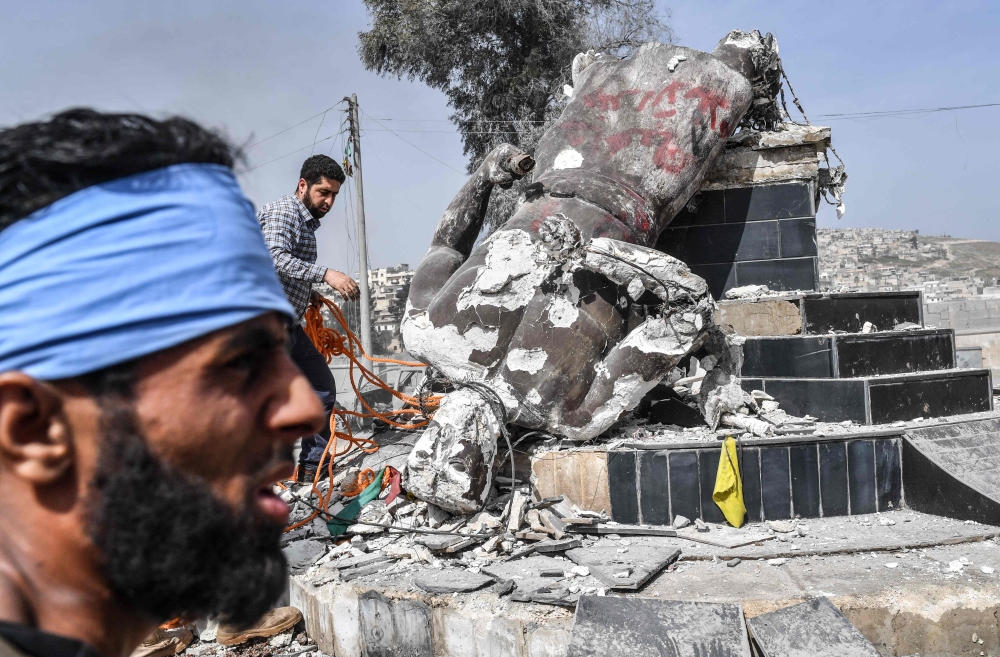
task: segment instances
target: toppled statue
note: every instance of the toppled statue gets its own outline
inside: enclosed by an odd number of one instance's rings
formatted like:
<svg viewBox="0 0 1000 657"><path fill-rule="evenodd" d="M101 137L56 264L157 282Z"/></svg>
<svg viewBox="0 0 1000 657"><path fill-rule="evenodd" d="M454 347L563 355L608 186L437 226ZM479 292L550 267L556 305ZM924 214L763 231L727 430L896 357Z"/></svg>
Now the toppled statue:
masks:
<svg viewBox="0 0 1000 657"><path fill-rule="evenodd" d="M626 62L582 53L573 61L573 96L559 119L542 137L535 154L534 180L512 217L473 250L493 186L508 186L532 170L533 160L510 145L499 146L485 160L447 208L413 280L401 331L406 348L461 387L448 395L410 454L404 480L408 491L451 512L471 512L480 509L489 491L500 423L488 400L477 387L461 388L462 381L484 384L501 399L513 424L585 441L600 435L628 411L684 357L701 346L713 325L714 302L705 283L681 262L652 248L661 232L688 201L755 99L754 89L773 89L778 75L777 42L769 35L732 31L710 54L679 46L649 43Z"/></svg>

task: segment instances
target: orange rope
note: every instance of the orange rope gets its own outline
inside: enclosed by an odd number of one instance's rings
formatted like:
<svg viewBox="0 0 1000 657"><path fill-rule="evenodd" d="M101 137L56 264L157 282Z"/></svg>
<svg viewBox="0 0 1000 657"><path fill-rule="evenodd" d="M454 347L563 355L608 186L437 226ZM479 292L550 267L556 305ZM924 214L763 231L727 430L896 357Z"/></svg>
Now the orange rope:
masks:
<svg viewBox="0 0 1000 657"><path fill-rule="evenodd" d="M316 507L327 513L333 492L334 461L355 448L367 453L373 453L378 450L378 444L372 439L355 436L346 417L377 418L391 426L402 429L415 429L428 425L429 418L414 422L404 423L391 419L401 415L420 415L420 399L396 391L362 363L360 357L366 358L370 361L417 367L423 367L422 363L370 356L364 350L359 339L349 329L345 318L339 307L329 299L319 296L319 300L310 302L305 314L306 323L304 331L328 364L336 356L346 356L349 361L349 377L353 391L366 412L349 411L335 408L330 418L331 437L320 460L320 464L326 461L330 485L325 494L317 487L322 474L318 467L312 482L312 492L317 495L318 503ZM405 408L387 413L378 412L368 404L358 389L354 372L356 366L364 380L388 392L403 403L417 408ZM350 496L359 493L374 480L375 473L366 469L359 476L357 493L352 485L345 495ZM325 325L321 310L325 306L342 329L343 334ZM316 510L308 517L287 527L285 531L291 531L309 523L321 514L321 510ZM423 407L431 410L436 409L442 398L441 394L425 397ZM337 431L338 416L343 423L346 431ZM369 481L361 486L365 473L372 473ZM341 439L346 443L343 450L337 450Z"/></svg>

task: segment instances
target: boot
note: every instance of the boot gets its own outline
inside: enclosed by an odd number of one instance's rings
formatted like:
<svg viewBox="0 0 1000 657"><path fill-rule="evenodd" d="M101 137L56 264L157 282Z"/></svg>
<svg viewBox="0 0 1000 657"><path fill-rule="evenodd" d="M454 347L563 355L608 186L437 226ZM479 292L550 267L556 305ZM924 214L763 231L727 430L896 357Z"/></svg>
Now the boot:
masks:
<svg viewBox="0 0 1000 657"><path fill-rule="evenodd" d="M158 629L150 635L132 652L131 657L168 657L181 652L187 648L193 640L193 633L185 627L174 629Z"/></svg>
<svg viewBox="0 0 1000 657"><path fill-rule="evenodd" d="M241 629L231 625L224 625L220 624L217 631L216 640L221 646L231 646L241 644L252 638L271 637L293 628L302 618L302 614L297 608L289 606L270 610L256 623L249 628Z"/></svg>

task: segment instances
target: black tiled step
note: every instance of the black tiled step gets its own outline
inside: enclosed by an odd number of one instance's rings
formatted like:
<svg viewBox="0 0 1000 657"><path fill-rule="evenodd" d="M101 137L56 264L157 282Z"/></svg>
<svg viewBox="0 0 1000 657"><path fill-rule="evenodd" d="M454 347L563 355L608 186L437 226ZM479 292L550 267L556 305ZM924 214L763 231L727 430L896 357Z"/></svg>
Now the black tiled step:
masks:
<svg viewBox="0 0 1000 657"><path fill-rule="evenodd" d="M922 512L995 525L1000 524L1000 418L987 419L909 430L902 441L902 471L907 506Z"/></svg>
<svg viewBox="0 0 1000 657"><path fill-rule="evenodd" d="M852 333L862 331L865 322L870 322L879 329L888 330L903 322L922 324L920 292L893 292L889 293L836 293L805 295L799 303L804 317L804 332L810 334L825 334L833 330L846 331Z"/></svg>
<svg viewBox="0 0 1000 657"><path fill-rule="evenodd" d="M748 521L840 516L890 510L899 507L902 497L902 473L899 437L885 437L802 442L744 447L738 449ZM608 453L609 477L613 519L619 522L664 525L671 523L676 515L723 523L723 515L712 498L721 449L699 449L677 448L658 451L615 450ZM635 464L639 467L637 480Z"/></svg>
<svg viewBox="0 0 1000 657"><path fill-rule="evenodd" d="M744 361L741 375L751 377L830 378L847 378L934 371L955 368L954 335L952 329L924 329L901 332L860 333L819 336L794 336L748 337L744 345Z"/></svg>
<svg viewBox="0 0 1000 657"><path fill-rule="evenodd" d="M814 217L816 213L810 185L802 183L788 183L784 184L767 185L698 192L688 205L695 207L695 212L691 212L686 208L676 215L669 226L674 227L728 223L738 223L789 218Z"/></svg>
<svg viewBox="0 0 1000 657"><path fill-rule="evenodd" d="M798 257L709 264L690 264L690 270L705 279L714 298L722 299L726 290L735 287L750 285L766 285L772 290L780 291L813 290L818 287L817 257Z"/></svg>
<svg viewBox="0 0 1000 657"><path fill-rule="evenodd" d="M794 304L797 308L801 324L800 333L808 335L829 335L832 331L852 333L860 333L866 322L871 322L880 332L891 331L896 325L906 322L922 325L920 292L879 292L875 293L815 293L797 294L791 293L776 298L770 297L756 301L723 301L728 305L739 305L759 303L772 303L779 300ZM691 269L706 279L713 294L738 284L736 263L714 265L698 265ZM749 284L744 281L738 285Z"/></svg>
<svg viewBox="0 0 1000 657"><path fill-rule="evenodd" d="M806 257L802 258L793 258L740 262L736 262L736 286L757 285L766 285L772 290L782 291L801 290L813 290L818 288L818 266L816 257Z"/></svg>
<svg viewBox="0 0 1000 657"><path fill-rule="evenodd" d="M660 235L656 248L691 265L698 265L817 256L815 218L801 218L730 224L696 225L665 229Z"/></svg>
<svg viewBox="0 0 1000 657"><path fill-rule="evenodd" d="M992 383L989 369L966 369L875 377L834 379L810 378L770 378L744 379L741 383L745 390L761 389L776 399L784 411L795 416L811 415L822 421L837 422L848 420L861 424L879 424L922 417L936 417L992 410Z"/></svg>

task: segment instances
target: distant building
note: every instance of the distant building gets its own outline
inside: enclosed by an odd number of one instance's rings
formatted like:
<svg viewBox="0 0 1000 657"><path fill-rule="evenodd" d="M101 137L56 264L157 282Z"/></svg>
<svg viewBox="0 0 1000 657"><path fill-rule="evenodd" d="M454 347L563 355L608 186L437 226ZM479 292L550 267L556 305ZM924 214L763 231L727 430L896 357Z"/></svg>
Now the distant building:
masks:
<svg viewBox="0 0 1000 657"><path fill-rule="evenodd" d="M388 332L392 334L398 333L409 285L415 272L411 271L405 262L397 266L370 270L368 276L372 302L372 330L378 332Z"/></svg>

